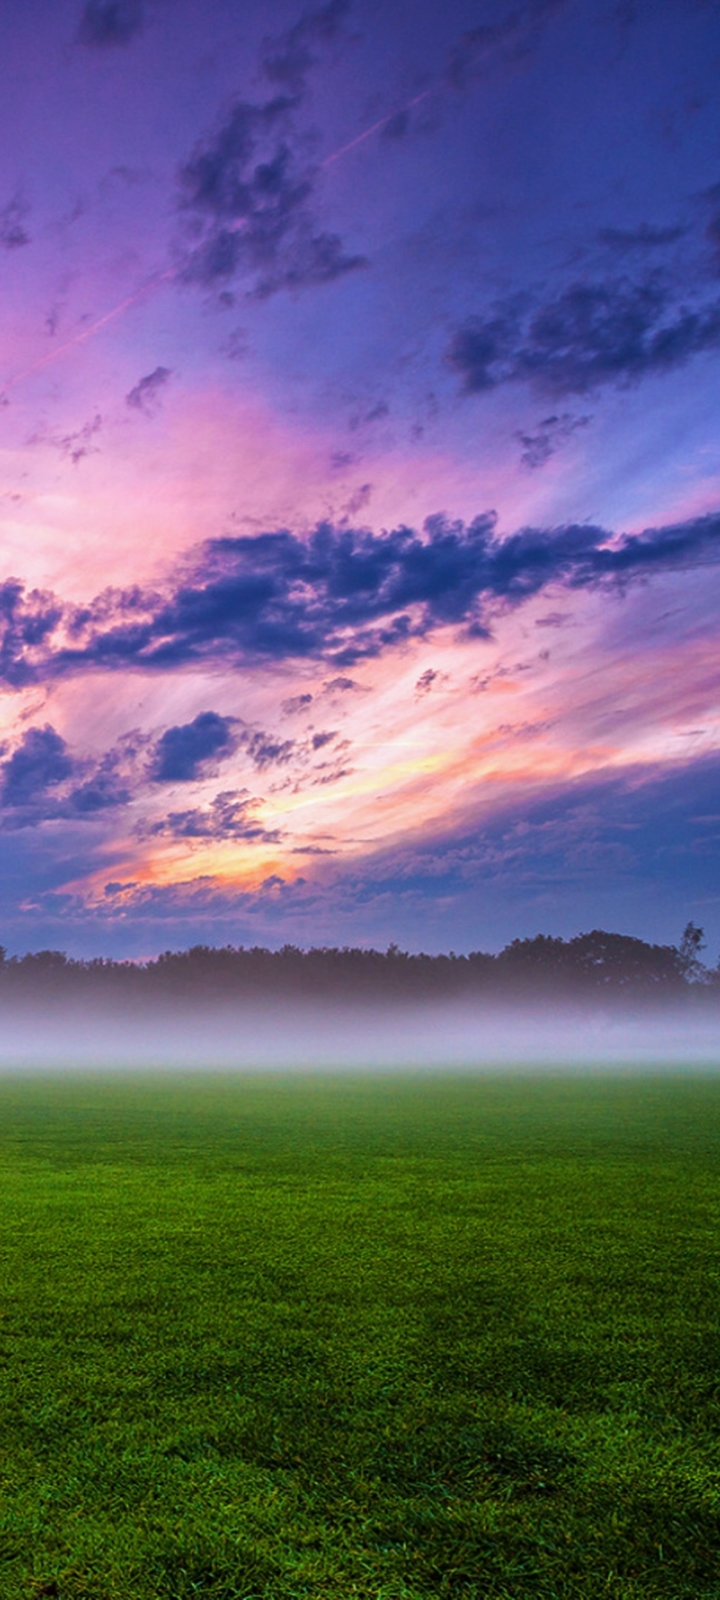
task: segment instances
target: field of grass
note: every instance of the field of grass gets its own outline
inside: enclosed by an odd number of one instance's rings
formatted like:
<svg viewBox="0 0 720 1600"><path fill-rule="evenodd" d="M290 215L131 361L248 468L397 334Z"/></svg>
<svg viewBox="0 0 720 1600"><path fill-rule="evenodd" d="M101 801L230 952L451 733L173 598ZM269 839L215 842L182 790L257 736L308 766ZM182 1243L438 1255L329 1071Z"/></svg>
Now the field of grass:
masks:
<svg viewBox="0 0 720 1600"><path fill-rule="evenodd" d="M0 1597L7 1600L56 1595L66 1600L532 1600L718 1599L720 1588L720 1078L439 1078L421 1079L6 1079L0 1083Z"/></svg>

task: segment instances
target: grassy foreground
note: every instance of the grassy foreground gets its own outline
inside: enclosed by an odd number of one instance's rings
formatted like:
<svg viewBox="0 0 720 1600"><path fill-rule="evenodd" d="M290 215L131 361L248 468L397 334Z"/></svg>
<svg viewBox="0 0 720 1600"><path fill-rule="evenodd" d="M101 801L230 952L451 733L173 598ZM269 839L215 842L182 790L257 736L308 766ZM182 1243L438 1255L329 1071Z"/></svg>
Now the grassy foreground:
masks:
<svg viewBox="0 0 720 1600"><path fill-rule="evenodd" d="M223 1078L0 1082L0 1597L60 1596L62 1600L397 1600L592 1597L718 1600L720 1580L720 1080L696 1078L261 1080Z"/></svg>

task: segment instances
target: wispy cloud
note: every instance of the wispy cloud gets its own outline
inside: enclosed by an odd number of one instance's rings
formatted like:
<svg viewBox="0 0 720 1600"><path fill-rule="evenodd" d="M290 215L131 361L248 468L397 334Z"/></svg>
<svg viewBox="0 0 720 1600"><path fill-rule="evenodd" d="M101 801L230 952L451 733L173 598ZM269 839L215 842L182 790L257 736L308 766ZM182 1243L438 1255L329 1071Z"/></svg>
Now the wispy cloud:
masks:
<svg viewBox="0 0 720 1600"><path fill-rule="evenodd" d="M520 459L523 466L533 471L543 467L552 456L578 431L588 426L591 418L585 415L577 416L567 413L550 415L539 422L534 431L518 430L516 437L522 446Z"/></svg>
<svg viewBox="0 0 720 1600"><path fill-rule="evenodd" d="M349 10L349 0L330 0L327 4L305 11L292 26L277 35L267 37L264 42L262 57L262 70L270 81L279 85L283 91L297 98L305 91L308 74L317 63L319 47L333 43L340 33Z"/></svg>
<svg viewBox="0 0 720 1600"><path fill-rule="evenodd" d="M126 395L126 403L129 407L142 412L151 416L157 408L161 394L172 376L171 369L158 364L152 371L141 378Z"/></svg>
<svg viewBox="0 0 720 1600"><path fill-rule="evenodd" d="M19 195L15 195L0 212L0 246L7 250L14 250L30 243L30 236L26 227L26 219L29 213L29 207Z"/></svg>
<svg viewBox="0 0 720 1600"><path fill-rule="evenodd" d="M77 35L78 42L89 47L102 49L127 45L142 29L144 22L144 9L143 0L87 0L82 12L78 26Z"/></svg>
<svg viewBox="0 0 720 1600"><path fill-rule="evenodd" d="M280 837L279 830L267 830L257 816L258 807L263 803L244 791L222 791L206 806L171 812L165 817L151 824L147 831L152 836L178 839L221 840L276 842Z"/></svg>

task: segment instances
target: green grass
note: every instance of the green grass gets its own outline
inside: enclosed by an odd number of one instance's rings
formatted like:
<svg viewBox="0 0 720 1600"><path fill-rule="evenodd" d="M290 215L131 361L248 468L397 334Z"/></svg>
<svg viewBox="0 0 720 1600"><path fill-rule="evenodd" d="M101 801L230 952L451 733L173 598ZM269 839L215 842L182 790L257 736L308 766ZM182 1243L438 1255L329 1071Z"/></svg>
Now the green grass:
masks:
<svg viewBox="0 0 720 1600"><path fill-rule="evenodd" d="M446 1600L669 1597L714 1600L720 1595L720 1079L674 1078L203 1080L5 1080L0 1083L0 1597L59 1596L64 1600Z"/></svg>

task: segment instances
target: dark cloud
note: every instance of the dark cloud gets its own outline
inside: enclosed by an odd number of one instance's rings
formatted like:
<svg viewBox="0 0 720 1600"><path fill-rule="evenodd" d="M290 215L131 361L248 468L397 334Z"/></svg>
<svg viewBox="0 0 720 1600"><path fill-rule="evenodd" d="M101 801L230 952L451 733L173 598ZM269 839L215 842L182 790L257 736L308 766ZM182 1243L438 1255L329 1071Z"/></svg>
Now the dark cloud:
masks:
<svg viewBox="0 0 720 1600"><path fill-rule="evenodd" d="M126 45L142 29L144 21L144 8L142 0L87 0L78 27L77 40L87 46L100 48Z"/></svg>
<svg viewBox="0 0 720 1600"><path fill-rule="evenodd" d="M36 590L26 591L23 584L11 577L0 585L0 675L8 685L18 688L35 679L33 661L47 651L51 637L63 618L63 604L48 591Z"/></svg>
<svg viewBox="0 0 720 1600"><path fill-rule="evenodd" d="M343 667L449 625L468 637L485 635L497 604L516 605L554 585L570 589L625 584L653 573L717 564L720 559L720 514L617 537L599 526L573 524L553 529L526 528L502 539L496 535L494 515L486 513L467 525L437 517L428 519L421 533L404 526L380 533L322 524L306 539L285 531L212 540L164 591L108 590L85 607L64 606L47 594L26 591L13 579L0 587L0 672L11 687L91 668L171 671L199 661L326 660ZM290 741L275 741L260 732L237 736L257 761L275 749L276 761ZM351 680L336 677L326 688L351 687Z"/></svg>
<svg viewBox="0 0 720 1600"><path fill-rule="evenodd" d="M10 201L0 212L0 247L10 250L27 245L31 240L25 226L25 220L29 209L19 196L15 196Z"/></svg>
<svg viewBox="0 0 720 1600"><path fill-rule="evenodd" d="M296 750L295 740L279 740L262 731L244 733L240 739L241 745L245 748L257 770L264 771L269 767L287 765L294 755Z"/></svg>
<svg viewBox="0 0 720 1600"><path fill-rule="evenodd" d="M337 730L321 730L312 732L303 740L281 739L262 730L248 731L239 734L238 745L245 750L256 769L263 772L274 767L282 768L293 764L297 767L306 767L318 753L337 740L338 736ZM348 741L343 741L333 754L333 782L337 765L337 751L341 749L344 753L349 747ZM313 770L325 771L329 763L323 762ZM286 779L280 787L286 787L293 779Z"/></svg>
<svg viewBox="0 0 720 1600"><path fill-rule="evenodd" d="M518 431L515 436L522 445L521 462L530 470L535 470L545 465L552 455L578 430L588 425L591 419L587 416L574 417L566 413L560 415L552 415L539 422L535 433Z"/></svg>
<svg viewBox="0 0 720 1600"><path fill-rule="evenodd" d="M466 393L488 392L503 383L523 381L550 395L581 394L608 383L624 384L681 366L693 356L720 345L720 301L694 307L678 304L671 289L655 274L639 284L626 279L601 283L575 283L526 314L513 302L504 302L490 316L470 318L455 334L448 351L448 359L461 378Z"/></svg>
<svg viewBox="0 0 720 1600"><path fill-rule="evenodd" d="M2 776L0 784L0 804L5 807L27 807L50 789L62 783L72 775L74 768L64 739L48 724L41 728L33 727L28 730L21 743L9 759L2 764Z"/></svg>
<svg viewBox="0 0 720 1600"><path fill-rule="evenodd" d="M63 814L80 818L91 818L104 811L128 804L133 797L131 788L124 784L112 759L108 759L100 763L90 779L73 790L69 796Z"/></svg>
<svg viewBox="0 0 720 1600"><path fill-rule="evenodd" d="M265 39L262 62L262 69L266 77L294 97L300 96L305 88L307 75L317 61L317 47L332 43L341 31L343 21L348 11L348 0L329 0L328 4L304 13L293 26L280 35Z"/></svg>
<svg viewBox="0 0 720 1600"><path fill-rule="evenodd" d="M295 125L297 100L280 94L262 105L238 100L213 137L198 146L180 172L181 206L189 224L183 271L186 278L217 289L236 276L245 279L253 296L264 298L278 291L327 283L364 264L364 257L346 253L339 236L316 229L311 203L317 172L292 148L297 142Z"/></svg>
<svg viewBox="0 0 720 1600"><path fill-rule="evenodd" d="M281 836L277 830L267 831L258 820L256 814L260 801L249 795L247 790L220 792L207 807L169 813L167 817L153 824L149 831L153 836L164 835L176 838L229 839L245 839L277 842Z"/></svg>
<svg viewBox="0 0 720 1600"><path fill-rule="evenodd" d="M279 738L261 729L240 729L236 718L221 716L213 711L199 714L191 723L169 728L157 742L151 767L151 775L156 782L191 781L206 775L208 763L222 759L238 749L244 750L257 771L286 766L297 757L303 758L307 747L298 745L295 740ZM316 750L333 738L335 734L321 734L311 740L311 749Z"/></svg>
<svg viewBox="0 0 720 1600"><path fill-rule="evenodd" d="M3 764L0 788L0 807L4 812L0 825L4 831L32 827L49 820L89 821L112 808L128 804L138 789L141 779L138 759L148 740L138 733L127 734L95 764L72 757L65 742L50 725L30 729L9 760Z"/></svg>
<svg viewBox="0 0 720 1600"><path fill-rule="evenodd" d="M159 364L153 371L142 377L126 396L126 404L130 407L141 411L149 415L156 409L160 393L166 385L171 376L171 369Z"/></svg>
<svg viewBox="0 0 720 1600"><path fill-rule="evenodd" d="M415 691L416 695L424 695L430 692L433 686L442 675L436 669L428 668L419 677L415 685Z"/></svg>
<svg viewBox="0 0 720 1600"><path fill-rule="evenodd" d="M223 717L214 712L203 712L188 724L171 727L162 735L157 744L151 770L153 778L159 782L189 781L201 776L207 762L231 753L235 745L233 730L234 719Z"/></svg>
<svg viewBox="0 0 720 1600"><path fill-rule="evenodd" d="M130 802L144 784L146 773L145 757L150 740L149 736L135 731L122 736L119 740L86 775L84 781L72 788L61 803L56 813L78 820L91 820L99 814Z"/></svg>

